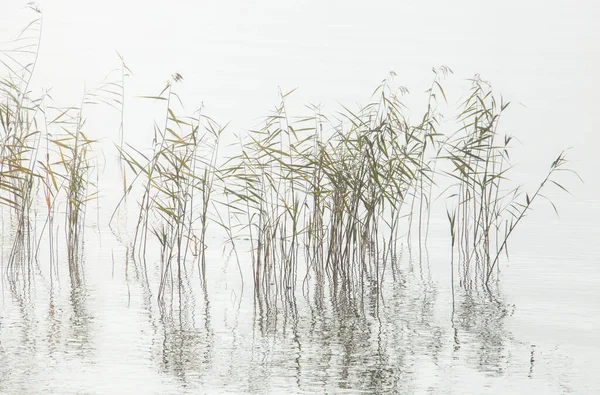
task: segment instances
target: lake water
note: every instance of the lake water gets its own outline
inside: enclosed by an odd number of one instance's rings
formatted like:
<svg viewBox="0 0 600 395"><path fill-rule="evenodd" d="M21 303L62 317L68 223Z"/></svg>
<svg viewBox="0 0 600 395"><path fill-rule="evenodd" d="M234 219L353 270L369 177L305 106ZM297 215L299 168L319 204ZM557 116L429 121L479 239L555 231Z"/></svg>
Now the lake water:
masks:
<svg viewBox="0 0 600 395"><path fill-rule="evenodd" d="M584 1L560 4L508 2L496 6L464 1L450 7L441 2L432 6L357 2L305 2L288 7L272 1L252 6L211 2L201 6L179 2L172 6L110 2L87 6L69 0L44 3L44 35L34 89L54 84L57 101L76 102L84 81L98 81L115 66L113 51L118 48L133 70L127 126L129 142L148 147L154 113L134 96L158 94L170 74L180 71L185 78L180 88L184 103L204 103L208 113L237 131L255 126L277 101L277 86L302 88L290 100L292 110L310 102L321 102L333 113L339 103L365 102L378 82L394 68L397 80L409 88L418 106L431 81L431 65L448 64L457 74L447 82L455 101L464 92L462 80L478 72L515 103L503 126L522 141L514 160L520 167L515 177L531 186L561 149L574 146L569 155L585 184L570 180L571 195L551 194L561 214L557 217L549 205L537 205L510 241L510 259L501 263L499 279L489 289L451 285L449 229L441 201L441 216L433 216L426 252L403 241L397 267L388 269L380 288L367 284L360 294L332 284L299 286L293 298L273 309L255 304L248 240L239 241L242 278L235 260L228 255L225 235L215 227L209 229L207 291L203 293L196 266L187 267L181 293L163 306L157 302L159 257L149 254L146 279L139 263L129 258L131 230L135 222L135 202L130 200L127 213L121 212L114 233L107 225L122 188L111 143L118 140L118 115L90 109L90 134L104 140L99 180L101 198L88 204L83 284L71 285L64 249L59 249L53 268L44 242L30 279L11 282L3 272L0 305L0 394L204 393L307 393L494 394L517 393L572 394L600 393L597 358L600 351L600 184L597 174L600 118L597 111L600 61L597 4ZM9 40L31 15L12 5L0 20L0 38ZM1 240L3 262L9 253L15 226L4 211ZM158 31L155 26L177 26Z"/></svg>

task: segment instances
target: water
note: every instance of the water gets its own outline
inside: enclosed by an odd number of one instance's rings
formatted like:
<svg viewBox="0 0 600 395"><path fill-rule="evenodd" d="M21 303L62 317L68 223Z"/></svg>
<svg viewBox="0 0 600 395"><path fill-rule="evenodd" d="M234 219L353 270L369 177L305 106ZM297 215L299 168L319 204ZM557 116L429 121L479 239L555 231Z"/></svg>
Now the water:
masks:
<svg viewBox="0 0 600 395"><path fill-rule="evenodd" d="M409 6L375 2L366 10L363 3L308 3L293 10L272 2L251 7L216 4L139 7L108 1L88 8L68 0L45 5L45 34L34 87L53 85L57 101L77 102L84 81L98 81L114 66L114 48L118 48L134 72L130 87L128 138L135 144L146 145L152 126L148 106L132 99L137 95L158 94L167 75L181 71L186 81L179 88L185 103L204 102L210 115L224 122L231 119L234 130L252 127L277 102L276 89L302 88L290 100L291 109L317 101L333 112L337 103L365 102L379 80L395 68L398 80L414 93L405 100L423 104L420 92L430 85L432 65L448 64L459 76L448 82L448 93L465 92L459 80L479 72L515 103L504 126L524 143L513 160L520 164L524 182L539 178L559 150L574 145L570 156L586 184L570 183L573 196L554 195L561 217L554 217L551 207L541 205L529 214L510 244L510 260L502 264L499 282L490 290L452 286L450 275L450 243L444 214L434 218L426 254L404 244L396 272L389 271L380 290L368 285L360 294L331 286L299 288L291 304L270 310L255 305L249 271L248 242L240 241L243 281L235 261L223 251L224 235L212 228L209 234L208 292L203 293L195 266L188 267L182 295L162 308L157 302L158 256L149 256L147 282L138 263L127 258L126 218L116 235L106 225L118 198L112 191L120 190L110 141L117 141L118 120L114 113L91 112L89 125L96 137L104 138L106 168L101 174L102 199L89 207L84 284L72 287L66 268L65 250L58 250L59 273L49 274L49 253L43 247L32 281L9 282L3 275L0 305L0 393L80 394L129 393L394 393L409 394L600 393L596 361L600 348L600 213L597 146L600 118L597 114L598 52L597 5L583 1L564 9L560 4L509 2L490 6L466 1L453 5ZM2 39L19 28L19 10L9 9L0 20ZM10 222L3 222L3 257L9 247Z"/></svg>
<svg viewBox="0 0 600 395"><path fill-rule="evenodd" d="M182 299L161 309L156 301L157 283L151 273L149 289L137 273L135 263L124 260L124 248L111 233L96 234L89 230L84 285L72 289L65 271L51 284L43 272L37 275L32 286L12 289L5 280L0 319L1 393L314 393L452 393L497 393L534 391L548 393L593 393L599 385L594 362L599 342L598 274L590 257L559 255L560 247L541 255L530 254L517 245L509 263L502 268L501 282L490 294L479 288L467 289L456 286L454 304L450 284L447 239L434 232L423 262L418 262L418 254L404 245L395 283L388 275L378 299L376 290L367 286L363 294L349 294L343 289L304 289L287 308L260 311L253 303L251 285L245 282L243 291L235 262L226 261L219 247L209 249L209 293L203 294L196 271L190 267ZM530 224L523 233L533 240L538 229ZM223 242L215 235L210 243L218 246ZM42 258L40 268L48 267Z"/></svg>

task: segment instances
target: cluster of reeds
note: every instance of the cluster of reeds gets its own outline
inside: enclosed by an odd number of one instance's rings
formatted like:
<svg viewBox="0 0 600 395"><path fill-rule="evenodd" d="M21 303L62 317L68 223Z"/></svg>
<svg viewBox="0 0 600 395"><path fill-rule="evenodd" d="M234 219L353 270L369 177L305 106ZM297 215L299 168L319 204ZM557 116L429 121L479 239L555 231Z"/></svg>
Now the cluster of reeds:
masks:
<svg viewBox="0 0 600 395"><path fill-rule="evenodd" d="M222 129L211 119L204 116L198 111L196 116L182 118L175 115L172 101L179 99L172 89L172 84L182 78L177 73L159 95L145 98L165 102L165 113L163 125L155 123L152 153L148 155L128 144L124 148L118 147L121 159L134 174L133 181L126 183L123 199L132 192L135 185L140 185L142 189L139 212L133 242L133 253L141 262L145 262L148 248L148 236L152 235L160 246L161 278L159 290L159 299L163 299L167 285L173 292L174 288L174 267L177 284L182 285L182 275L189 257L197 260L202 281L205 285L206 257L206 236L209 220L209 209L214 181L219 139Z"/></svg>
<svg viewBox="0 0 600 395"><path fill-rule="evenodd" d="M310 169L301 154L305 148L306 139L302 134L288 123L284 99L286 95L282 95L282 102L273 115L267 118L263 128L249 133L248 141L241 143L241 154L230 159L220 172L220 180L224 185L225 198L224 205L227 209L228 216L221 226L227 229L233 246L235 249L235 235L248 235L251 244L251 248L255 291L260 292L261 288L275 285L278 292L284 293L295 288L295 275L298 263L299 239L301 228L301 213L305 204L300 193L305 189L303 178L294 176Z"/></svg>
<svg viewBox="0 0 600 395"><path fill-rule="evenodd" d="M538 197L548 200L556 211L554 204L541 192L546 185L553 184L566 191L554 178L557 172L570 170L564 167L567 163L564 151L553 161L548 172L533 194L523 192L520 186L513 188L503 186L509 181L510 159L509 151L512 137L499 134L499 124L502 114L510 104L493 94L490 84L476 76L472 81L472 87L470 93L463 103L458 119L463 126L445 141L443 158L451 162L451 170L445 173L454 179L455 183L449 198L455 202L453 210L448 212L453 242L458 245L461 279L468 281L480 280L487 285L498 263L500 255L506 251L508 239Z"/></svg>
<svg viewBox="0 0 600 395"><path fill-rule="evenodd" d="M414 217L418 220L418 248L426 244L435 177L443 185L452 182L449 197L455 207L447 213L451 223L452 249L458 246L461 280L488 283L513 231L526 214L545 186L551 183L566 190L552 178L567 163L563 152L552 164L550 170L533 194L522 193L520 187L508 188L503 183L507 178L511 137L500 135L498 127L501 114L509 104L496 98L489 85L477 77L472 79L473 89L461 105L458 130L449 134L441 133L438 101L448 102L440 80L452 71L442 67L435 71L424 115L414 125L405 117L401 97L405 89L392 87L388 78L375 90L374 101L356 113L347 109L335 120L330 120L314 107L312 116L294 119L287 114L286 105L287 94L281 94L281 102L262 128L250 132L247 139L241 142L241 153L229 159L220 174L225 193L224 207L228 210L227 228L250 238L255 294L269 299L293 295L298 281L298 267L304 267L305 281L315 274L318 283L327 278L335 284L364 287L366 283L378 285L387 264L396 262L398 244L406 234L410 243Z"/></svg>
<svg viewBox="0 0 600 395"><path fill-rule="evenodd" d="M7 261L6 272L13 280L19 272L30 276L32 263L38 254L42 235L47 228L50 244L49 252L51 269L55 250L54 237L54 216L57 204L65 202L65 228L69 267L72 281L77 284L81 278L80 272L81 248L84 238L83 233L86 202L93 196L88 192L90 185L88 152L93 141L87 138L83 131L85 120L82 114L84 103L89 103L89 97L85 95L81 107L57 108L47 105L51 98L47 92L35 98L29 88L37 62L42 25L41 12L34 6L30 7L39 15L14 40L15 46L0 53L6 76L0 80L0 115L2 130L0 153L0 204L11 209L13 224L12 247ZM47 209L47 221L39 232L34 226L37 209L36 199L41 188ZM63 198L58 199L63 191Z"/></svg>
<svg viewBox="0 0 600 395"><path fill-rule="evenodd" d="M65 228L69 271L73 284L82 281L81 264L83 257L83 252L85 221L87 202L96 198L95 184L91 181L90 174L93 167L90 161L89 156L94 141L88 138L83 131L85 123L83 105L78 108L70 108L63 111L50 123L59 125L63 132L50 136L50 141L54 146L54 151L57 155L57 159L48 166L44 167L52 180L52 184L56 192L63 194L65 206ZM53 202L47 200L49 211ZM48 180L48 175L43 178Z"/></svg>
<svg viewBox="0 0 600 395"><path fill-rule="evenodd" d="M286 99L289 93L281 95L281 102L262 128L250 132L247 140L241 142L241 153L230 159L221 172L229 217L236 221L232 226L250 238L256 295L293 295L297 282L299 262L305 269L305 280L314 274L319 281L329 278L337 283L363 285L367 282L378 283L387 262L395 263L398 243L406 229L400 226L402 215L408 211L412 222L412 210L418 207L419 241L428 221L424 220L428 215L436 154L439 150L438 116L436 106L437 95L445 96L438 80L450 70L443 67L430 89L427 111L415 127L405 117L401 97L407 89L393 87L391 78L384 80L374 93L374 101L357 112L347 109L335 120L328 120L317 107L311 107L313 116L294 119L287 114Z"/></svg>
<svg viewBox="0 0 600 395"><path fill-rule="evenodd" d="M100 102L116 108L121 114L118 149L124 188L120 206L134 190L140 192L138 217L132 242L133 256L145 266L149 235L157 242L160 270L159 300L182 283L187 261L197 262L202 284L206 287L206 236L211 221L225 229L241 270L237 241L242 237L249 239L255 297L271 302L293 296L302 274L305 284L313 278L363 290L365 285L378 287L388 264L396 267L399 244L405 235L411 241L415 223L419 248L426 244L434 187L446 177L452 180L449 215L453 251L458 250L461 279L488 283L514 230L549 183L564 189L554 178L557 172L565 170L565 153L561 153L533 194L522 193L520 188L507 188L511 137L499 134L499 119L510 103L496 97L488 84L477 77L473 79L471 92L461 105L458 130L449 134L442 131L440 102L448 103L441 80L452 71L445 67L435 70L423 116L411 121L401 100L408 90L393 85L393 74L381 83L372 95L373 101L356 112L345 107L341 113L328 117L316 106L309 107L311 115L297 118L288 114L286 103L291 92L281 95L281 101L262 126L239 138L239 152L219 166L219 142L224 129L199 111L188 118L176 115L179 99L172 86L183 78L175 73L159 95L144 97L164 105L164 116L156 124L150 153L125 143L124 126L125 78L131 74L121 57L119 77L105 81L100 87L87 93L78 107L56 108L48 105L49 94L33 100L29 87L37 59L42 17L33 21L17 39L17 49L1 52L8 76L0 80L0 203L10 208L15 233L6 271L14 275L19 267L26 276L36 246L31 216L40 187L46 204L50 252L54 250L54 216L63 201L68 259L72 282L80 281L86 205L95 195L90 154L94 141L87 136L83 106Z"/></svg>
<svg viewBox="0 0 600 395"><path fill-rule="evenodd" d="M2 93L5 98L0 105L0 114L2 129L2 133L0 145L0 180L1 202L12 209L14 216L15 232L12 246L6 269L10 271L21 263L30 261L34 243L31 226L32 225L31 212L33 208L35 193L36 162L40 135L35 125L35 115L31 113L37 110L32 107L24 107L32 104L27 102L25 98L18 96L18 87L5 80L0 82L3 86Z"/></svg>
<svg viewBox="0 0 600 395"><path fill-rule="evenodd" d="M10 208L14 232L12 236L12 247L6 265L7 274L17 275L20 268L24 278L31 274L30 267L35 237L32 233L32 223L31 212L34 205L37 155L40 139L36 118L39 112L41 99L32 99L29 88L37 60L42 21L40 15L21 31L14 42L14 46L0 52L0 61L6 73L0 80L0 124L2 128L0 139L0 203Z"/></svg>

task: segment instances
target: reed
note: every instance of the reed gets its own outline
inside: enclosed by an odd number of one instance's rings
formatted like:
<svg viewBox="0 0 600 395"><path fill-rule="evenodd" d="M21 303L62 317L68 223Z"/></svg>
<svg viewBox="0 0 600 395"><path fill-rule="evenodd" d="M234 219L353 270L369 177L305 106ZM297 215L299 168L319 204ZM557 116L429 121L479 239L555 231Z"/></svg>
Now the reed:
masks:
<svg viewBox="0 0 600 395"><path fill-rule="evenodd" d="M0 203L11 208L15 219L15 231L11 251L7 261L6 272L14 280L18 274L18 267L25 278L30 278L32 261L37 258L42 235L47 230L49 237L50 275L52 276L54 249L54 217L59 195L64 191L65 215L65 228L68 256L69 270L73 284L81 282L80 265L82 253L85 205L95 194L88 192L91 184L88 175L91 168L88 159L88 152L93 141L87 138L83 131L84 126L83 105L93 103L96 98L104 97L95 90L84 96L80 107L57 108L49 105L52 99L47 91L35 98L29 88L36 67L42 31L42 15L38 8L30 5L37 16L15 39L15 47L1 52L1 61L7 76L0 79L0 115L2 130L0 145ZM37 207L36 201L41 187L47 210L46 222L39 233L34 226Z"/></svg>
<svg viewBox="0 0 600 395"><path fill-rule="evenodd" d="M64 109L50 124L60 125L61 133L51 137L49 141L54 145L58 158L44 169L47 173L44 178L52 178L54 187L63 195L66 210L65 215L65 226L68 264L72 284L79 284L82 280L82 268L85 222L87 203L96 198L95 184L91 181L90 173L94 170L89 157L94 141L87 137L83 130L85 125L85 119L83 115L83 102L80 107ZM48 207L53 204L47 201Z"/></svg>
<svg viewBox="0 0 600 395"><path fill-rule="evenodd" d="M224 184L225 204L231 216L238 220L233 226L238 231L248 235L251 243L255 293L283 295L291 292L295 289L299 249L299 237L302 231L300 223L304 203L302 193L307 165L300 154L305 148L307 138L302 136L304 130L297 130L288 117L286 112L285 99L291 92L281 95L280 105L276 107L274 114L266 118L264 127L250 132L247 142L241 142L241 153L229 159L220 172L220 180Z"/></svg>
<svg viewBox="0 0 600 395"><path fill-rule="evenodd" d="M281 101L271 116L267 117L262 128L250 132L246 141L240 140L240 154L229 159L221 174L225 194L229 198L222 204L236 221L236 231L250 238L251 246L255 296L285 301L286 297L294 294L300 267L305 267L304 283L314 274L319 282L328 278L336 283L355 284L362 287L366 281L379 283L387 262L395 255L400 235L402 209L412 196L412 205L420 204L420 213L424 212L423 203L414 203L427 199L426 189L431 187L435 156L426 157L427 141L437 145L435 128L436 116L431 102L421 123L412 127L403 114L401 96L407 92L403 87L394 87L390 76L374 91L373 102L356 112L346 108L332 122L316 107L309 107L314 112L311 116L292 118L287 113L286 102L291 92L281 94ZM435 97L435 92L430 92L430 98Z"/></svg>
<svg viewBox="0 0 600 395"><path fill-rule="evenodd" d="M444 173L456 181L448 198L455 201L455 209L448 216L451 223L453 246L455 238L458 243L459 259L462 265L462 277L464 281L480 281L487 285L492 277L494 269L498 267L499 258L502 252L506 250L509 237L531 208L533 201L540 197L548 200L556 211L554 204L541 193L546 186L552 184L567 192L567 190L553 178L557 173L563 171L572 171L566 168L567 161L564 152L553 162L548 173L532 195L522 191L520 187L512 188L504 186L510 179L510 144L513 137L500 135L499 128L501 116L510 103L494 95L490 84L476 77L471 80L472 86L470 93L464 101L458 119L462 126L444 142L445 154L442 158L451 162L451 170Z"/></svg>
<svg viewBox="0 0 600 395"><path fill-rule="evenodd" d="M148 156L127 143L125 148L117 147L121 159L133 173L133 180L126 188L122 203L136 184L142 185L142 197L133 242L133 250L141 261L145 262L148 243L148 234L153 235L160 245L161 279L159 290L159 300L163 300L167 285L173 292L174 288L173 266L176 270L177 284L182 285L182 273L189 255L198 258L199 272L204 285L206 281L206 234L209 223L209 210L215 179L214 170L218 156L218 148L219 138L223 130L216 122L198 112L196 116L182 118L175 115L173 100L178 100L178 96L172 90L172 84L183 78L177 73L158 96L148 96L144 98L165 102L165 115L161 126L155 122L152 154ZM196 228L198 221L200 228Z"/></svg>
<svg viewBox="0 0 600 395"><path fill-rule="evenodd" d="M35 192L37 154L40 140L40 135L37 125L37 117L40 111L41 99L31 97L30 85L36 65L42 29L42 16L35 7L29 7L36 13L36 17L17 35L13 42L14 46L0 52L0 62L6 73L0 80L0 124L2 128L0 139L0 204L11 208L16 226L12 246L5 270L14 280L20 272L23 278L31 278L31 261L35 238L32 234L32 220L31 215Z"/></svg>

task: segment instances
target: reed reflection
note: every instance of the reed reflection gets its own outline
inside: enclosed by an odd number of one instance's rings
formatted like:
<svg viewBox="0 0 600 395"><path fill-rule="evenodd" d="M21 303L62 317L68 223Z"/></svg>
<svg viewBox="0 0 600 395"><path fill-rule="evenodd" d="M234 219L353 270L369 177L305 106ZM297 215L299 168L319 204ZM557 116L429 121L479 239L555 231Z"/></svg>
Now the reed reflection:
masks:
<svg viewBox="0 0 600 395"><path fill-rule="evenodd" d="M415 372L412 368L422 358L430 359L435 364L446 345L446 329L436 324L435 307L437 300L437 290L433 283L417 272L412 274L390 266L385 274L381 263L379 275L357 277L352 283L332 280L319 281L319 276L310 279L304 288L310 290L271 310L262 307L261 314L256 316L254 348L257 352L265 346L265 336L277 339L279 351L287 353L288 361L270 365L268 374L260 377L264 380L271 380L294 371L298 389L305 391L331 391L335 389L356 389L378 392L409 392L414 386ZM270 352L262 357L276 358L277 347L270 343Z"/></svg>
<svg viewBox="0 0 600 395"><path fill-rule="evenodd" d="M94 325L95 319L93 315L89 310L87 306L87 301L89 293L84 284L76 285L71 287L69 300L71 309L68 321L68 332L65 345L67 353L71 353L83 359L93 359L95 349L94 344Z"/></svg>
<svg viewBox="0 0 600 395"><path fill-rule="evenodd" d="M161 371L172 375L187 384L196 384L204 382L206 376L213 368L214 334L212 329L210 301L208 292L197 293L193 287L190 275L186 270L182 270L181 282L177 283L175 289L166 288L160 303L160 313L156 330L153 341L153 353ZM197 308L197 296L202 298L203 308Z"/></svg>
<svg viewBox="0 0 600 395"><path fill-rule="evenodd" d="M457 293L457 297L454 315L455 332L455 353L463 357L478 370L489 374L502 375L510 359L508 352L513 337L507 326L507 319L514 313L514 305L507 304L497 288L494 293L484 287L482 288L463 288Z"/></svg>

